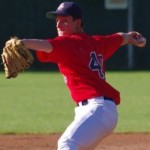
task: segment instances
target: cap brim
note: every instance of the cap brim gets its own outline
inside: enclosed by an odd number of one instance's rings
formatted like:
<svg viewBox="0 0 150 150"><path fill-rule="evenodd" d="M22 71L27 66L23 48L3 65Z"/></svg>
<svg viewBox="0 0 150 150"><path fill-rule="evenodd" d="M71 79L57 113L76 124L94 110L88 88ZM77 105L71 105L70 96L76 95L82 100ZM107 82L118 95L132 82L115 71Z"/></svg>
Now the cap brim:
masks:
<svg viewBox="0 0 150 150"><path fill-rule="evenodd" d="M64 16L70 15L69 14L61 12L51 11L52 12L47 12L46 15L47 18L52 19L56 19L56 17L57 15Z"/></svg>
<svg viewBox="0 0 150 150"><path fill-rule="evenodd" d="M46 15L47 18L51 19L55 19L57 14L55 11L50 11L52 12L47 12Z"/></svg>

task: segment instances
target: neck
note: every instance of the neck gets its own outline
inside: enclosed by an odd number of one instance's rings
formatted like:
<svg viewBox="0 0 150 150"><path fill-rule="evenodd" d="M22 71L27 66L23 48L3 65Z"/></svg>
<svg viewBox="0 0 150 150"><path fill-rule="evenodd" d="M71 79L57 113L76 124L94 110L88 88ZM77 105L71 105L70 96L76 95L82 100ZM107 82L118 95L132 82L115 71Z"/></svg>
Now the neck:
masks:
<svg viewBox="0 0 150 150"><path fill-rule="evenodd" d="M76 33L83 33L83 31L84 33L83 28L79 27L81 28L76 28Z"/></svg>

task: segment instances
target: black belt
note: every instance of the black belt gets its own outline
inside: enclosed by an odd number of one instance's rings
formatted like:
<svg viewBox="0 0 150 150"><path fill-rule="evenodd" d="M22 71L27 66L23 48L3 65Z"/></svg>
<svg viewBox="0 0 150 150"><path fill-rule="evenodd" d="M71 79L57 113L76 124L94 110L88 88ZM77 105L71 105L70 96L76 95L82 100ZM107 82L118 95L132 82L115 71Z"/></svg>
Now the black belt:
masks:
<svg viewBox="0 0 150 150"><path fill-rule="evenodd" d="M88 100L86 99L84 100L83 100L80 102L82 106L87 105L88 104ZM104 95L104 100L106 100L111 101L115 103L113 99L108 97L105 97ZM79 104L76 105L79 106Z"/></svg>

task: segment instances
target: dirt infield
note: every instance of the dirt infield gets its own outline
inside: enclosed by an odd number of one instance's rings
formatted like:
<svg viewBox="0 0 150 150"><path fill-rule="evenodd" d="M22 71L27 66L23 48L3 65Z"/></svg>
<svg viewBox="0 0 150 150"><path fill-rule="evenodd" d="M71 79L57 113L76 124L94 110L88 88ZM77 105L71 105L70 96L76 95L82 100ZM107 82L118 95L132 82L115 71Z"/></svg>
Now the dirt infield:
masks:
<svg viewBox="0 0 150 150"><path fill-rule="evenodd" d="M58 139L60 135L58 134L55 134L51 135L0 135L0 150L56 150L56 144ZM101 142L96 150L150 150L150 134L145 134L139 133L141 134L113 134L108 137Z"/></svg>

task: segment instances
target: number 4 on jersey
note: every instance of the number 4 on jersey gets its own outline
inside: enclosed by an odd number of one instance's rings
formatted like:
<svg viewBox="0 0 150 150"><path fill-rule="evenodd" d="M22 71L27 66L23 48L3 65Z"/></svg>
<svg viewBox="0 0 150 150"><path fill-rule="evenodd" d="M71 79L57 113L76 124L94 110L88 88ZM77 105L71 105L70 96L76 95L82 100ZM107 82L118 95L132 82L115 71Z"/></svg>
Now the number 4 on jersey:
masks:
<svg viewBox="0 0 150 150"><path fill-rule="evenodd" d="M90 56L91 58L89 65L90 69L93 71L97 71L100 77L100 78L104 79L105 77L103 71L103 59L102 55L98 55L98 57L95 52L91 52Z"/></svg>

